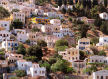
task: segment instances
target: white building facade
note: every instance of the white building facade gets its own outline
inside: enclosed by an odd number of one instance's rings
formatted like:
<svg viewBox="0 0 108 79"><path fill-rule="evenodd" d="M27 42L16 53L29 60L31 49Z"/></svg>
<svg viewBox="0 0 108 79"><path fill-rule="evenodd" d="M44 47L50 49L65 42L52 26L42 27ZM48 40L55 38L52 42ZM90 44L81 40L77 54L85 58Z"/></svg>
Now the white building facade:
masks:
<svg viewBox="0 0 108 79"><path fill-rule="evenodd" d="M108 70L101 70L99 71L93 72L93 79L108 79Z"/></svg>
<svg viewBox="0 0 108 79"><path fill-rule="evenodd" d="M11 33L5 30L1 30L3 31L0 31L0 42L7 40L10 40L10 37Z"/></svg>
<svg viewBox="0 0 108 79"><path fill-rule="evenodd" d="M0 27L4 28L5 30L9 31L10 27L10 21L1 20L0 23Z"/></svg>
<svg viewBox="0 0 108 79"><path fill-rule="evenodd" d="M95 45L97 46L101 46L108 45L108 36L103 36L99 38L99 43Z"/></svg>

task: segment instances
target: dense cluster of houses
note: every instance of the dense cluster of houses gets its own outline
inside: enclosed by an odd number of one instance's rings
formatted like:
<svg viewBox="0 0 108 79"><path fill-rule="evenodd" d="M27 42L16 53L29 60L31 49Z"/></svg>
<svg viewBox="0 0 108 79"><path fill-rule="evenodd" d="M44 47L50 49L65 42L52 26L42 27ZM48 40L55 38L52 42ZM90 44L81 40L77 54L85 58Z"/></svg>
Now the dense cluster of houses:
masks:
<svg viewBox="0 0 108 79"><path fill-rule="evenodd" d="M45 76L46 74L46 68L44 67L40 67L38 63L33 63L30 61L25 60L23 59L23 55L14 53L16 49L14 48L17 47L18 47L19 43L24 43L28 40L30 40L30 45L38 44L37 43L38 40L43 40L47 43L47 47L52 48L54 48L56 40L57 41L66 36L70 37L69 41L68 41L71 45L75 43L74 36L74 32L70 29L68 25L65 25L61 23L61 19L64 19L64 15L57 12L55 8L54 9L52 5L43 6L39 6L34 4L34 0L29 0L28 2L24 2L24 0L0 0L0 6L4 7L5 8L10 12L15 9L16 9L20 10L17 12L13 12L10 17L2 20L0 20L0 49L5 49L5 60L0 60L0 73L6 73L8 72L7 68L11 68L10 69L11 72L17 69L20 70L25 70L28 76L34 77L37 76ZM80 56L79 52L80 50L85 51L89 53L92 53L92 51L90 48L90 39L88 38L82 38L78 40L77 45L76 47L69 48L64 51L58 51L58 54L62 56L63 58L71 63L73 68L78 72L82 74L83 73L82 70L85 69L87 64L85 63L94 63L98 62L107 64L108 66L108 57L95 55L96 56L91 56L88 58L84 60L80 60ZM30 18L29 20L31 21L30 28L33 29L38 29L41 31L37 32L32 32L32 31L28 29L28 25L27 24L27 29L12 29L14 30L10 31L10 26L11 22L17 19L26 24L26 18ZM108 71L106 70L100 70L102 71L93 72L93 79L108 79ZM102 50L100 48L104 49L105 48L103 47L108 45L108 36L100 36L99 39L99 43L96 44L96 47L100 49L98 50ZM85 23L89 24L93 24L95 20L96 19L90 19L86 17L79 17L75 19L85 22ZM101 19L108 20L108 13L104 12L100 14L99 15L99 16ZM72 10L72 6L68 6L67 8L71 8ZM37 16L32 18L32 15Z"/></svg>

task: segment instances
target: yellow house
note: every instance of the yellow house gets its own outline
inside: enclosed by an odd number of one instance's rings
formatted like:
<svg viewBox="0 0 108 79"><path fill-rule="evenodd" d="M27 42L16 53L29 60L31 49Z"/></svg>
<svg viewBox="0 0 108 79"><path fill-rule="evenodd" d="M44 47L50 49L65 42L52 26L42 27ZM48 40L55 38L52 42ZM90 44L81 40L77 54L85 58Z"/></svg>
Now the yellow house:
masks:
<svg viewBox="0 0 108 79"><path fill-rule="evenodd" d="M36 18L32 18L32 22L38 24L50 24L50 20L46 17L42 18L44 17L34 17Z"/></svg>

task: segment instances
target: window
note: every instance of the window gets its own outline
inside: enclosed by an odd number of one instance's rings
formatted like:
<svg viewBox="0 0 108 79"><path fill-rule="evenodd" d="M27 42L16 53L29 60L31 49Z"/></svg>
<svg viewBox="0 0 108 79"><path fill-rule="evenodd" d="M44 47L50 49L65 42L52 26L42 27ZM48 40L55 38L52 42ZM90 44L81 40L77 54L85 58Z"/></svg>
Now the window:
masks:
<svg viewBox="0 0 108 79"><path fill-rule="evenodd" d="M70 52L67 53L70 54Z"/></svg>
<svg viewBox="0 0 108 79"><path fill-rule="evenodd" d="M46 72L42 71L42 75L43 74Z"/></svg>
<svg viewBox="0 0 108 79"><path fill-rule="evenodd" d="M103 76L101 76L101 79L103 79Z"/></svg>
<svg viewBox="0 0 108 79"><path fill-rule="evenodd" d="M98 60L94 61L97 62L98 62Z"/></svg>
<svg viewBox="0 0 108 79"><path fill-rule="evenodd" d="M97 76L97 79L99 79L99 76Z"/></svg>
<svg viewBox="0 0 108 79"><path fill-rule="evenodd" d="M10 43L8 43L8 46L10 46Z"/></svg>
<svg viewBox="0 0 108 79"><path fill-rule="evenodd" d="M15 46L17 46L17 43L15 43Z"/></svg>
<svg viewBox="0 0 108 79"><path fill-rule="evenodd" d="M41 70L40 73L41 75Z"/></svg>
<svg viewBox="0 0 108 79"><path fill-rule="evenodd" d="M37 71L34 72L37 73Z"/></svg>
<svg viewBox="0 0 108 79"><path fill-rule="evenodd" d="M7 24L3 25L6 26L7 26Z"/></svg>

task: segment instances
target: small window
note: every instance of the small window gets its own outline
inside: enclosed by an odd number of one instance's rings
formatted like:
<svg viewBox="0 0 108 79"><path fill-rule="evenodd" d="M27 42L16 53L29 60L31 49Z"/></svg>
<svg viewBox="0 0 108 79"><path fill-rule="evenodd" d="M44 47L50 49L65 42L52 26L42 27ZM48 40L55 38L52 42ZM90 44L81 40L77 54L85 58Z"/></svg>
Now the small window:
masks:
<svg viewBox="0 0 108 79"><path fill-rule="evenodd" d="M101 76L101 79L103 79L103 76Z"/></svg>
<svg viewBox="0 0 108 79"><path fill-rule="evenodd" d="M46 72L42 71L42 75L43 74Z"/></svg>
<svg viewBox="0 0 108 79"><path fill-rule="evenodd" d="M37 71L34 72L37 73Z"/></svg>

